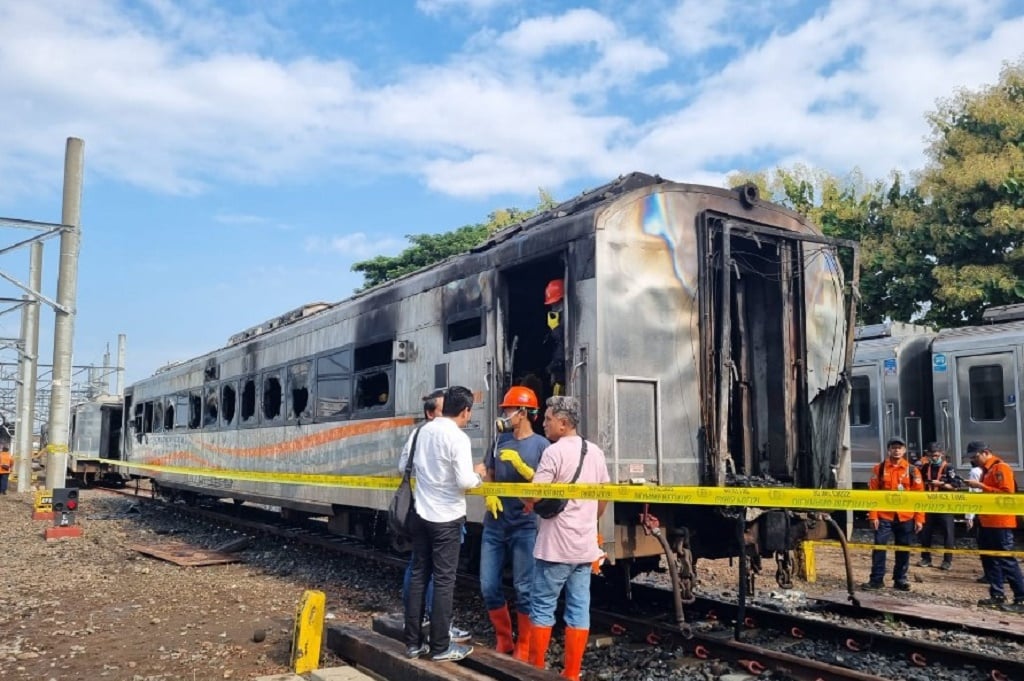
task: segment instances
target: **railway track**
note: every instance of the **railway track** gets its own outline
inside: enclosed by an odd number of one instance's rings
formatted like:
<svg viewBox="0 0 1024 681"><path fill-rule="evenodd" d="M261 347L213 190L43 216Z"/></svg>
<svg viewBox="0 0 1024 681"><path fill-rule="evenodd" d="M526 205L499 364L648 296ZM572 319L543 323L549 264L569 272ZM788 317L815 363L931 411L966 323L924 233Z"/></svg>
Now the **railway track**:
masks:
<svg viewBox="0 0 1024 681"><path fill-rule="evenodd" d="M747 604L741 616L737 604L721 599L701 598L686 607L690 636L684 636L675 625L670 591L634 583L630 602L614 602L612 607L595 605L592 612L594 634L606 633L605 642L644 657L669 651L674 659L684 655L698 661L725 660L754 675L767 672L802 681L841 679L868 681L898 678L935 678L1000 681L1024 678L1024 660L993 657L982 652L886 633L877 625L878 612L826 603L819 604L816 612L783 612ZM180 513L241 531L279 537L287 541L402 568L408 561L362 541L329 533L325 522L314 520L284 523L277 512L246 505L189 506L166 504ZM932 629L964 631L962 623L916 616L907 620ZM488 655L497 666L512 664L509 678L522 678L520 664L504 656ZM1024 641L1024 631L1010 627L1003 633L1008 641ZM822 619L821 611L839 610L844 621ZM476 585L476 577L467 572L459 575L461 585ZM122 489L121 494L157 503L166 503Z"/></svg>

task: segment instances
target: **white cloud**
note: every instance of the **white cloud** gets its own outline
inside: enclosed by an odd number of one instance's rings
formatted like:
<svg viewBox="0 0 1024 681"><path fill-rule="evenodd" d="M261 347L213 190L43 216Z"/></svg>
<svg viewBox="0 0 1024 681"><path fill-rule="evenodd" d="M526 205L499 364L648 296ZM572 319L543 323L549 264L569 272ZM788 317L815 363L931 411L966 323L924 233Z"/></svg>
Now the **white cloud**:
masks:
<svg viewBox="0 0 1024 681"><path fill-rule="evenodd" d="M416 8L423 13L430 15L445 13L467 12L471 14L476 15L492 10L501 5L507 4L512 0L416 0Z"/></svg>
<svg viewBox="0 0 1024 681"><path fill-rule="evenodd" d="M670 16L669 36L652 34L648 17L583 9L513 21L508 31L484 28L453 53L371 76L361 63L309 55L274 59L261 47L281 41L302 42L256 11L237 18L248 31L243 38L232 26L233 17L204 2L152 0L126 15L115 2L0 3L0 77L6 97L0 111L0 195L18 195L57 185L64 136L84 137L88 172L167 193L199 193L218 180L251 183L299 182L346 169L365 174L413 173L434 190L463 197L522 192L641 169L684 180L791 157L844 172L857 164L873 177L921 166L926 111L956 88L995 81L1002 61L1019 58L1024 19L1000 21L998 5L965 2L865 3L834 2L793 28L767 27L756 34L734 28L732 18L742 5L682 2ZM486 11L502 0L419 0L420 12ZM703 62L698 55L725 43L732 48L726 64ZM748 26L772 20L756 3ZM689 57L672 62L665 52L675 45ZM342 250L359 251L355 241Z"/></svg>
<svg viewBox="0 0 1024 681"><path fill-rule="evenodd" d="M405 240L387 237L383 238L374 238L364 232L355 232L339 236L329 237L316 236L305 239L305 251L319 253L326 251L342 255L346 261L354 261L373 257L379 255L392 255L398 253L409 245Z"/></svg>

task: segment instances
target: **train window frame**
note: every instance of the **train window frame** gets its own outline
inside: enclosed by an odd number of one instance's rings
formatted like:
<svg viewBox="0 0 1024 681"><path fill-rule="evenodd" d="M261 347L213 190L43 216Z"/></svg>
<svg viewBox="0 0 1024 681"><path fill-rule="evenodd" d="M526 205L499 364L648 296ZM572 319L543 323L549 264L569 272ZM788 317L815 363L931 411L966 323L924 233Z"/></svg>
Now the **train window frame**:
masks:
<svg viewBox="0 0 1024 681"><path fill-rule="evenodd" d="M238 383L237 379L234 378L221 382L219 386L220 402L221 407L219 411L219 424L222 429L237 427L239 418ZM224 393L225 389L229 389L233 392L232 401L232 416L230 420L224 418L225 411L224 406L225 402Z"/></svg>
<svg viewBox="0 0 1024 681"><path fill-rule="evenodd" d="M968 368L968 385L970 416L972 422L985 423L1002 422L1006 420L1006 409L1003 388L1005 380L1002 364L997 363L972 366ZM990 375L994 369L998 374L993 381L991 375L975 380L976 372L985 372ZM984 407L994 407L991 415L979 411Z"/></svg>
<svg viewBox="0 0 1024 681"><path fill-rule="evenodd" d="M152 400L148 400L143 403L142 426L140 429L140 433L148 434L153 432L152 429L154 406Z"/></svg>
<svg viewBox="0 0 1024 681"><path fill-rule="evenodd" d="M443 321L443 353L448 353L485 346L487 337L486 310L482 307L448 315ZM461 335L467 332L468 323L477 320L479 324L477 333L470 335ZM457 337L453 338L453 332L457 332Z"/></svg>
<svg viewBox="0 0 1024 681"><path fill-rule="evenodd" d="M260 385L259 374L254 373L239 377L238 386L236 408L238 411L237 419L239 428L257 428L260 424L259 416L260 408ZM252 404L252 411L250 416L247 420L244 416L245 405L246 403L245 392L251 382L253 391Z"/></svg>
<svg viewBox="0 0 1024 681"><path fill-rule="evenodd" d="M174 430L184 430L188 428L189 405L188 395L185 391L181 393L177 393L169 398L174 400Z"/></svg>
<svg viewBox="0 0 1024 681"><path fill-rule="evenodd" d="M284 394L286 422L292 424L312 420L314 413L314 390L315 386L314 375L314 367L315 363L312 358L304 358L288 364L285 370L285 379ZM295 413L294 407L295 401L294 377L304 373L304 377L306 396L306 404L301 413ZM304 372L298 371L304 366Z"/></svg>
<svg viewBox="0 0 1024 681"><path fill-rule="evenodd" d="M354 418L359 419L389 416L394 414L395 363L392 352L395 337L389 336L357 345L353 351L353 361L351 409ZM379 384L381 377L384 381L383 392ZM380 361L386 357L387 361Z"/></svg>
<svg viewBox="0 0 1024 681"><path fill-rule="evenodd" d="M874 424L874 411L872 408L872 381L870 376L861 374L863 375L852 375L850 382L851 389L850 396L849 419L851 428L860 428L858 427L871 428ZM869 419L865 422L854 423L854 412L855 400L854 398L858 391L862 391L866 407L866 413ZM861 380L865 385L861 388L855 384ZM859 415L863 416L865 412L865 408L862 408Z"/></svg>
<svg viewBox="0 0 1024 681"><path fill-rule="evenodd" d="M207 383L203 389L202 414L202 421L201 425L203 430L215 430L219 428L220 424L220 385L217 383ZM208 420L212 396L215 413L212 420Z"/></svg>
<svg viewBox="0 0 1024 681"><path fill-rule="evenodd" d="M258 410L259 421L261 425L279 425L284 422L285 410L285 392L284 367L279 366L260 372ZM277 381L277 398L276 413L272 416L267 416L268 381ZM274 393L270 392L271 398Z"/></svg>
<svg viewBox="0 0 1024 681"><path fill-rule="evenodd" d="M353 417L352 401L353 387L353 344L348 344L316 354L313 358L313 370L312 413L314 422L323 422L349 420ZM348 401L343 411L329 414L321 414L321 400L324 399L321 389L321 385L326 382L347 382L347 393ZM330 371L324 372L320 361L340 356L348 358L346 362L335 361Z"/></svg>

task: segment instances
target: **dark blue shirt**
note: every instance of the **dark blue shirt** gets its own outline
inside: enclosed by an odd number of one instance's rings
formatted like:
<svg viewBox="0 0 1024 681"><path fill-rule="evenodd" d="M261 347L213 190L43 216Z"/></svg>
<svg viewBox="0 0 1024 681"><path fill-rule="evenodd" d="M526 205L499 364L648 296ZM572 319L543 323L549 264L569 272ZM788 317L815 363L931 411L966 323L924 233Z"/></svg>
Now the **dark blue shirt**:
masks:
<svg viewBox="0 0 1024 681"><path fill-rule="evenodd" d="M551 444L546 438L535 433L522 440L517 440L511 432L500 435L495 447L490 450L486 456L484 462L486 468L493 471L494 481L499 482L509 482L518 483L527 482L509 462L500 460L501 450L510 449L517 451L524 463L534 470L538 467L542 453ZM520 498L502 497L503 510L496 520L490 512L484 512L484 524L501 522L507 525L536 524L536 515L532 513L526 515L523 511L523 503Z"/></svg>

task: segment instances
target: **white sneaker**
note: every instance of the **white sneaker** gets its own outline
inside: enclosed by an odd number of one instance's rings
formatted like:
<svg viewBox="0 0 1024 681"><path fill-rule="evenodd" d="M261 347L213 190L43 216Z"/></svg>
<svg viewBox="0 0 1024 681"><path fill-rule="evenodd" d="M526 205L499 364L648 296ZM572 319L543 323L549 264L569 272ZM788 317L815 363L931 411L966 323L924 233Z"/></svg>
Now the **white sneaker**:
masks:
<svg viewBox="0 0 1024 681"><path fill-rule="evenodd" d="M468 630L463 630L452 624L449 631L451 641L455 643L464 643L471 640L471 634Z"/></svg>

